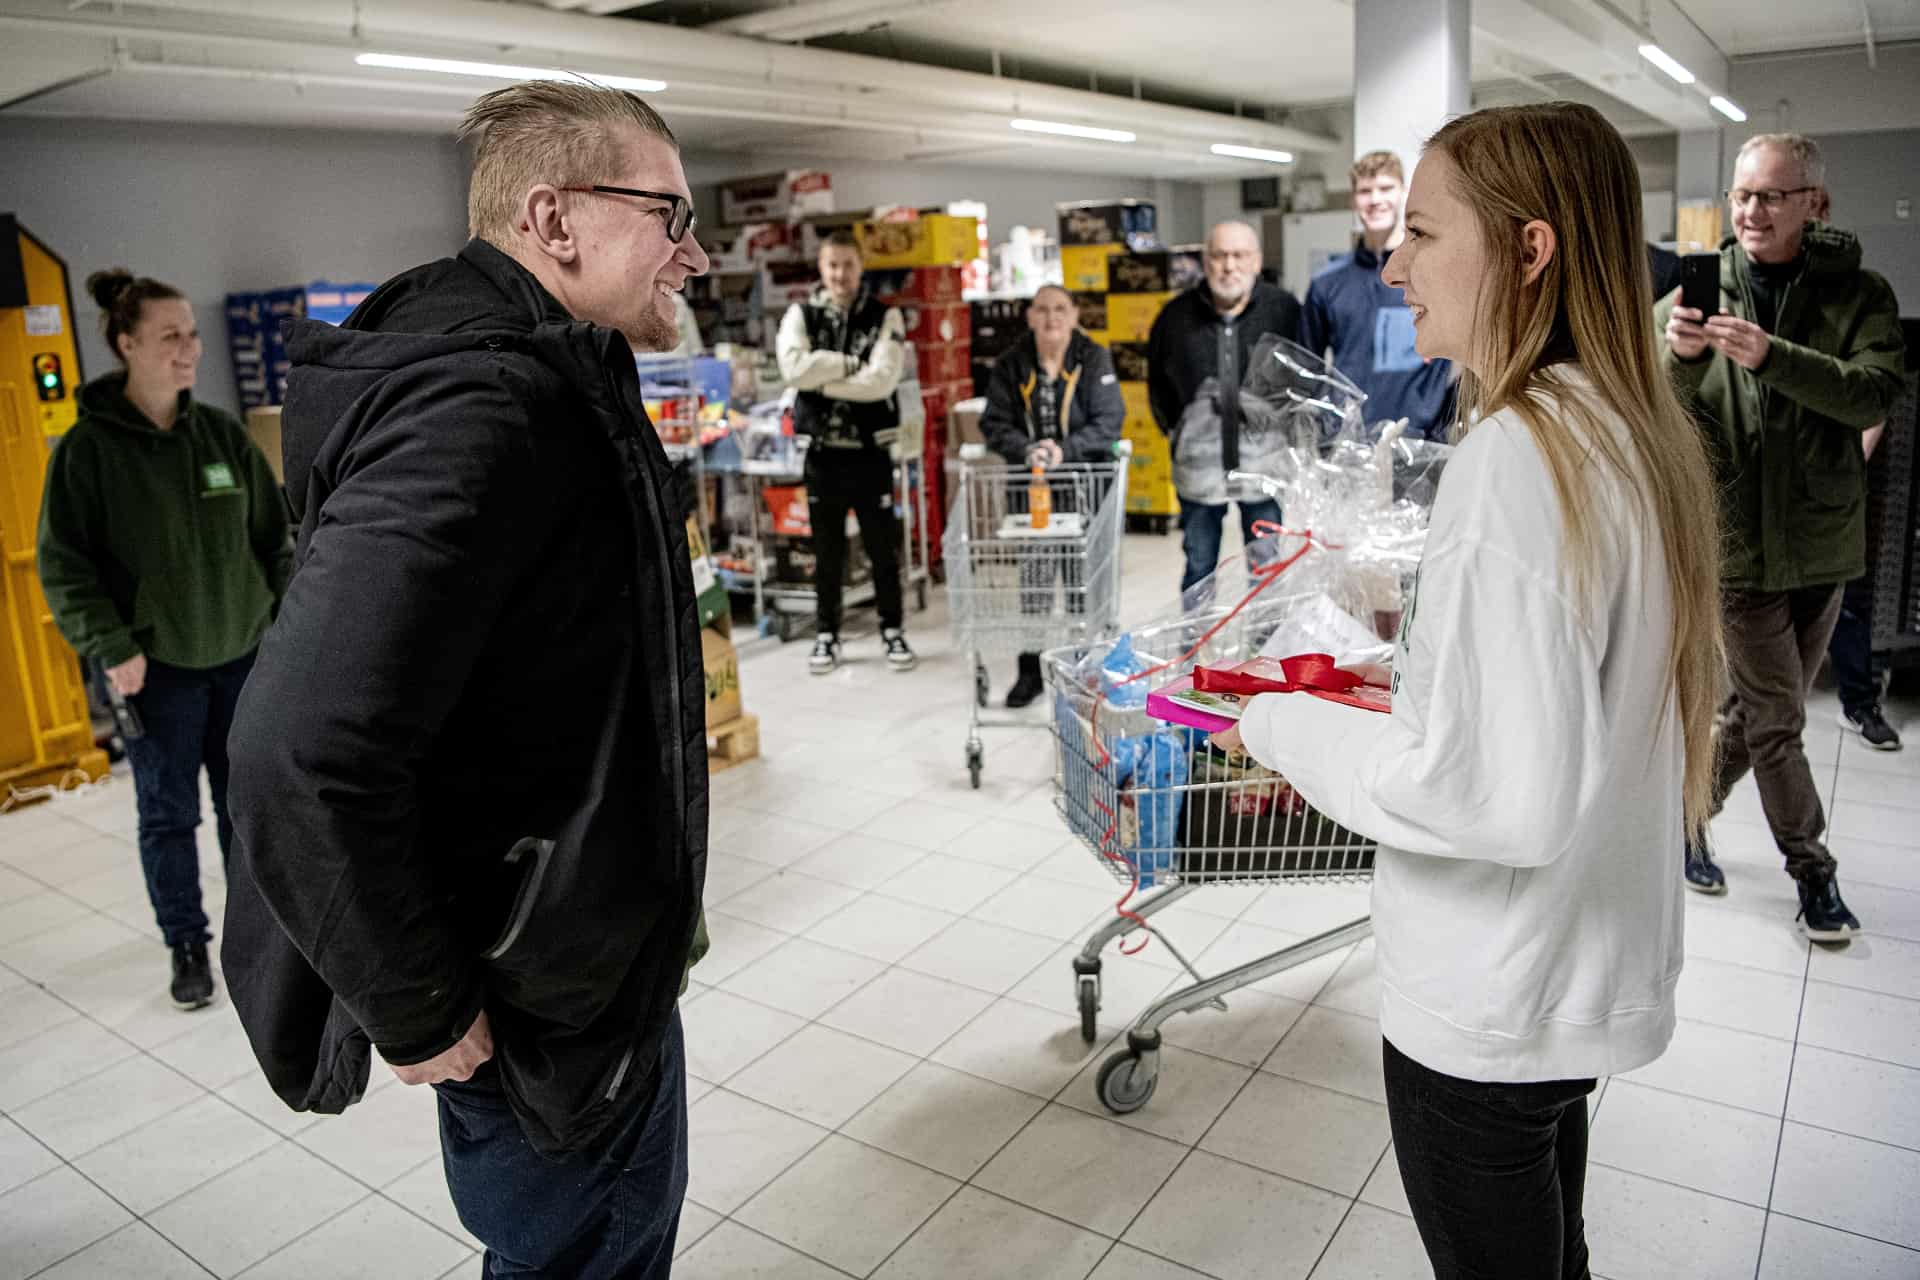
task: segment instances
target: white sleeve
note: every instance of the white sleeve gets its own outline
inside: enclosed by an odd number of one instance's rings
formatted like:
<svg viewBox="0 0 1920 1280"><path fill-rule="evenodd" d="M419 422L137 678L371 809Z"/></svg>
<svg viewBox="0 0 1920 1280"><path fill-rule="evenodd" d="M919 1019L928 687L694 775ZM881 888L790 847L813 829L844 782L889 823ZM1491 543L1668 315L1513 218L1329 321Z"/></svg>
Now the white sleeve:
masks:
<svg viewBox="0 0 1920 1280"><path fill-rule="evenodd" d="M789 307L780 324L776 342L776 356L782 378L787 384L800 390L820 390L830 382L846 376L847 359L836 351L817 352L812 349L802 308L797 304Z"/></svg>
<svg viewBox="0 0 1920 1280"><path fill-rule="evenodd" d="M884 317L880 335L866 361L851 375L830 381L819 388L823 394L835 399L853 402L873 402L883 400L892 395L900 383L904 370L904 318L898 308L889 308Z"/></svg>
<svg viewBox="0 0 1920 1280"><path fill-rule="evenodd" d="M1433 856L1483 860L1516 867L1543 866L1556 860L1597 803L1609 760L1596 647L1560 590L1497 548L1471 540L1433 550L1423 563L1407 639L1409 662L1419 663L1430 697L1423 716L1369 712L1298 694L1262 695L1249 703L1241 733L1254 758L1285 776L1300 794L1335 821L1395 848Z"/></svg>

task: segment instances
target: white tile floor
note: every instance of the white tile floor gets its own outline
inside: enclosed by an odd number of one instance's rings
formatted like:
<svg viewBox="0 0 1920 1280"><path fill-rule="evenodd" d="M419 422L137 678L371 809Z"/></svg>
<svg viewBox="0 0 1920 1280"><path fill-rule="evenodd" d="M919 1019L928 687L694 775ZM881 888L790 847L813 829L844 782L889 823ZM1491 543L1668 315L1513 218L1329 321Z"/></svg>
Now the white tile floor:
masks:
<svg viewBox="0 0 1920 1280"><path fill-rule="evenodd" d="M1165 947L1107 960L1101 1044L1080 1041L1067 956L1115 897L1115 885L1050 813L1044 732L990 732L985 787L970 791L960 762L967 681L937 606L912 629L925 661L913 676L890 676L870 635L854 636L849 667L829 680L804 675L804 645L752 649L741 663L747 705L761 717L764 759L716 779L708 899L714 944L687 1002L693 1168L676 1275L692 1279L874 1277L1166 1280L1177 1277L1412 1277L1428 1274L1388 1146L1368 943L1169 1023L1160 1090L1144 1111L1115 1119L1098 1104L1092 1078L1127 1020L1179 978ZM290 1114L264 1087L227 1005L189 1016L171 1010L134 850L131 794L125 783L0 819L0 1277L433 1277L477 1274L474 1244L455 1219L439 1169L431 1094L378 1077L367 1100L339 1119ZM1811 950L1790 927L1794 904L1748 787L1716 830L1732 892L1723 900L1690 899L1681 1029L1665 1059L1606 1086L1595 1101L1587 1215L1596 1271L1607 1278L1920 1277L1920 747L1883 757L1840 738L1830 697L1816 697L1807 740L1831 809L1845 892L1870 931L1845 950ZM1272 949L1365 910L1363 889L1216 887L1167 914L1177 946L1214 968ZM1129 539L1128 614L1158 613L1178 570L1176 539ZM210 910L222 900L217 858L207 858Z"/></svg>

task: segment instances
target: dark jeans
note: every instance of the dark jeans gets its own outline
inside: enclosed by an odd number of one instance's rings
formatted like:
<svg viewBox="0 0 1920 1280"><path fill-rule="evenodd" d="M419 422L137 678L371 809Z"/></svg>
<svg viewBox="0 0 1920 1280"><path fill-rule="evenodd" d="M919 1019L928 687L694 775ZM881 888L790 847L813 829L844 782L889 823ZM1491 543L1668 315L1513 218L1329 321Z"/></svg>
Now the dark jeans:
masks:
<svg viewBox="0 0 1920 1280"><path fill-rule="evenodd" d="M817 448L809 454L806 473L813 544L816 555L815 588L819 631L839 631L847 544L845 524L849 510L857 517L861 539L873 570L876 605L882 630L902 627L903 599L900 578L901 531L894 505L892 460L885 454L862 451L836 451Z"/></svg>
<svg viewBox="0 0 1920 1280"><path fill-rule="evenodd" d="M677 1010L663 1040L661 1061L652 1088L634 1087L628 1110L591 1149L557 1158L543 1157L529 1146L499 1087L495 1069L489 1062L469 1082L437 1084L445 1174L461 1223L485 1245L483 1277L549 1277L556 1280L667 1280L688 1179L683 1038Z"/></svg>
<svg viewBox="0 0 1920 1280"><path fill-rule="evenodd" d="M1384 1076L1394 1149L1412 1213L1438 1280L1586 1280L1590 1271L1582 1211L1588 1142L1586 1098L1596 1086L1593 1079L1511 1084L1468 1081L1433 1071L1402 1055L1390 1041L1384 1043Z"/></svg>
<svg viewBox="0 0 1920 1280"><path fill-rule="evenodd" d="M141 862L158 924L168 945L207 940L209 922L202 905L196 832L201 820L199 774L206 768L223 863L231 847L232 829L226 803L228 778L227 740L236 703L255 658L251 653L230 663L209 669L178 668L149 658L144 688L128 701L143 723L144 736L124 743L134 778Z"/></svg>
<svg viewBox="0 0 1920 1280"><path fill-rule="evenodd" d="M1220 561L1224 526L1228 505L1190 503L1182 498L1180 518L1186 562L1181 582L1182 593L1214 573ZM1282 517L1279 504L1271 499L1238 505L1244 541L1250 544L1255 540L1254 525L1261 520L1278 524Z"/></svg>
<svg viewBox="0 0 1920 1280"><path fill-rule="evenodd" d="M1731 790L1750 769L1755 774L1766 818L1789 873L1798 881L1830 875L1837 864L1821 840L1825 830L1824 810L1804 748L1805 702L1841 609L1841 588L1829 585L1782 592L1727 591L1724 612L1731 695L1721 710L1713 811L1717 814Z"/></svg>
<svg viewBox="0 0 1920 1280"><path fill-rule="evenodd" d="M1873 653L1874 601L1873 577L1870 573L1847 584L1842 593L1841 611L1828 647L1837 693L1843 709L1856 714L1877 706L1880 699L1880 686Z"/></svg>

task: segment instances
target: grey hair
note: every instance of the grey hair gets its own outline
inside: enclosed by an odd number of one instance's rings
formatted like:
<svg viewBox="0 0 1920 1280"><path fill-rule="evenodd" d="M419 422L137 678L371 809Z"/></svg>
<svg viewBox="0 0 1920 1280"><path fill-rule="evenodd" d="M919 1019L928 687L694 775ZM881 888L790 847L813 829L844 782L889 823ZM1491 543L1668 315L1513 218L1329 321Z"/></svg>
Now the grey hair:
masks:
<svg viewBox="0 0 1920 1280"><path fill-rule="evenodd" d="M1790 154L1799 164L1804 185L1825 189L1826 164L1818 144L1804 135L1791 132L1757 134L1742 144L1736 157L1736 164L1750 152L1763 148L1773 148Z"/></svg>

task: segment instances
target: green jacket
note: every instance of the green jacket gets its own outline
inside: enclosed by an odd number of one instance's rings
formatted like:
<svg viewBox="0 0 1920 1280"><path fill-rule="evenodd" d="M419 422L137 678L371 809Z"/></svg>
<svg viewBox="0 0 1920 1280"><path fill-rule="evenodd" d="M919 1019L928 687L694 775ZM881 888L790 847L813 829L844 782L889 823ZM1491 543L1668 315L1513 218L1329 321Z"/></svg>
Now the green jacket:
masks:
<svg viewBox="0 0 1920 1280"><path fill-rule="evenodd" d="M1904 383L1904 345L1895 295L1883 277L1860 268L1860 244L1852 234L1814 221L1806 226L1806 264L1782 295L1768 359L1753 373L1712 351L1698 361L1681 360L1662 339L1661 354L1686 405L1704 430L1719 487L1725 551L1722 578L1728 588L1774 591L1849 581L1865 572L1865 484L1860 432L1886 418ZM1722 309L1752 321L1755 307L1746 256L1731 237L1721 247ZM1676 295L1655 306L1655 323L1663 333Z"/></svg>
<svg viewBox="0 0 1920 1280"><path fill-rule="evenodd" d="M57 442L50 461L38 533L38 572L58 628L81 656L112 667L141 654L179 667L205 669L238 659L256 648L285 590L293 563L284 499L266 460L232 416L183 396L174 428L162 432L126 399L123 371L87 383L80 392L78 423Z"/></svg>

